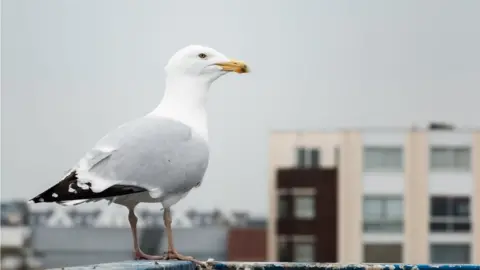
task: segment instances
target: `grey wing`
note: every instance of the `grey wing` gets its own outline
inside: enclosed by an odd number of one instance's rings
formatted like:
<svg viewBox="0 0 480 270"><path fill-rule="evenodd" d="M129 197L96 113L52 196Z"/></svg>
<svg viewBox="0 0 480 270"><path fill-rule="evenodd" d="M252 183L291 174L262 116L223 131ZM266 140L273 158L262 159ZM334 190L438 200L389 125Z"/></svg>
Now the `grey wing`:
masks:
<svg viewBox="0 0 480 270"><path fill-rule="evenodd" d="M209 151L207 142L196 134L187 126L179 122L164 118L143 117L127 123L112 131L100 140L67 174L59 183L32 199L35 202L57 202L65 204L75 204L139 192L150 191L158 196L182 193L187 191L200 183L208 165Z"/></svg>
<svg viewBox="0 0 480 270"><path fill-rule="evenodd" d="M117 183L126 183L136 185L165 194L186 192L201 182L208 165L209 151L207 142L196 134L192 132L191 128L177 121L164 118L145 117L124 125L98 142L96 149L107 149L108 154L106 158L97 155L99 161L90 168L88 172L103 179L108 179Z"/></svg>

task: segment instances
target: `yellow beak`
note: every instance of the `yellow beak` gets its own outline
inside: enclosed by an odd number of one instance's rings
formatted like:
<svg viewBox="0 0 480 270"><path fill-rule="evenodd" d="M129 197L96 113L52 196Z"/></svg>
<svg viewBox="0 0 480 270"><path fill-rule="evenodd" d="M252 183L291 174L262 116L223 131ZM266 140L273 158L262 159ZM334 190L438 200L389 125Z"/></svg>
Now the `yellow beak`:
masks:
<svg viewBox="0 0 480 270"><path fill-rule="evenodd" d="M223 71L241 73L246 73L250 72L249 68L243 61L233 60L229 60L231 61L216 63L217 66L221 67Z"/></svg>

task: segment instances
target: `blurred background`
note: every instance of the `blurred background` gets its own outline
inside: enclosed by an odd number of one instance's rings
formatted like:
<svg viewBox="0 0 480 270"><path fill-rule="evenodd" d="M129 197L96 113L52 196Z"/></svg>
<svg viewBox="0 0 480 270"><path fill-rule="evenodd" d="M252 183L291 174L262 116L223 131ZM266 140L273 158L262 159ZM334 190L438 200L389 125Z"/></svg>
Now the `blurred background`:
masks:
<svg viewBox="0 0 480 270"><path fill-rule="evenodd" d="M46 0L1 0L1 269L34 269L91 264L132 259L132 241L125 208L101 202L73 207L45 204L27 205L26 201L57 182L71 166L107 132L122 123L151 111L162 98L165 77L163 67L174 52L188 44L201 44L213 47L230 57L243 60L252 67L252 73L240 76L228 75L214 83L208 102L211 160L204 182L173 208L175 245L180 252L202 259L253 261L448 263L480 263L480 128L480 50L480 1L415 0L395 1L368 0L360 1L287 0L237 1L206 0L202 1ZM166 249L166 235L163 228L161 205L138 206L141 248L147 253L163 253Z"/></svg>

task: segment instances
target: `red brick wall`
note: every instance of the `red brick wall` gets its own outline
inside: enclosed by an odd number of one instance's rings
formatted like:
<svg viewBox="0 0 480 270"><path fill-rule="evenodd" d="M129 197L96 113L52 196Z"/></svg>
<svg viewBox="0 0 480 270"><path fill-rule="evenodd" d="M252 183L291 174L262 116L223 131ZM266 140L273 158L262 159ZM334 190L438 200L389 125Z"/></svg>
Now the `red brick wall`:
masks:
<svg viewBox="0 0 480 270"><path fill-rule="evenodd" d="M231 228L228 237L227 243L228 251L228 261L265 261L267 257L266 250L266 229L262 228Z"/></svg>

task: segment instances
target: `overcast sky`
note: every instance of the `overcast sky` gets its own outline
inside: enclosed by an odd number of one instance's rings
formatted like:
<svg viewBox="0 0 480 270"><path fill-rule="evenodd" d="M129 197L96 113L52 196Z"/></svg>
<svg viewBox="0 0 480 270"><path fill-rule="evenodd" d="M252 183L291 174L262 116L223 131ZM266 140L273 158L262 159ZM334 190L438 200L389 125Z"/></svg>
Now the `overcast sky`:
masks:
<svg viewBox="0 0 480 270"><path fill-rule="evenodd" d="M229 74L214 83L208 104L211 151L211 162L202 187L193 191L173 209L181 210L194 206L200 209L247 210L260 215L267 212L267 139L271 129L317 129L356 126L399 126L436 120L443 120L469 126L480 125L480 15L480 0L446 1L439 0L369 1L274 0L214 1L161 1L93 0L75 1L53 0L32 1L22 0L3 0L1 14L1 85L2 89L1 108L2 139L1 190L2 199L30 198L52 185L105 133L123 122L147 113L157 105L163 94L165 76L163 68L170 56L177 50L189 44L208 45L233 58L241 59L250 64L253 73L244 75Z"/></svg>

